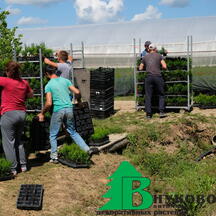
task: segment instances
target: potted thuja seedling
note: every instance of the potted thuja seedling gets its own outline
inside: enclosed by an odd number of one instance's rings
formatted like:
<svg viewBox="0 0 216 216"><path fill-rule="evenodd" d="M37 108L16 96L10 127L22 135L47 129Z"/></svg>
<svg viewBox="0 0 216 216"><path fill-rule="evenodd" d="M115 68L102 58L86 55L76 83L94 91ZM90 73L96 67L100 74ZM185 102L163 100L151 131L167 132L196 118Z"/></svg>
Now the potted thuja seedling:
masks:
<svg viewBox="0 0 216 216"><path fill-rule="evenodd" d="M4 158L0 158L0 181L10 180L10 179L14 178L13 174L11 172L11 162L8 161Z"/></svg>
<svg viewBox="0 0 216 216"><path fill-rule="evenodd" d="M91 164L91 161L88 153L84 151L77 145L73 143L71 144L64 144L59 150L59 162L70 167L75 168L89 168Z"/></svg>
<svg viewBox="0 0 216 216"><path fill-rule="evenodd" d="M94 129L94 133L95 134L91 135L89 145L92 146L100 146L105 144L109 142L109 138L108 133L109 135L109 130L105 128L102 127L98 127Z"/></svg>

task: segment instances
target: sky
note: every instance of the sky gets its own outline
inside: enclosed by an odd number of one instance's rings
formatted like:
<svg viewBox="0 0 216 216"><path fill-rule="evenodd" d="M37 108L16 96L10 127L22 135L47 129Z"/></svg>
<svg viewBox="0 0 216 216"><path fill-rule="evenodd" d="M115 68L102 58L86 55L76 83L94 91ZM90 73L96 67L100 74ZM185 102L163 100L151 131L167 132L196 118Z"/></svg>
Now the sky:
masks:
<svg viewBox="0 0 216 216"><path fill-rule="evenodd" d="M210 16L216 16L216 0L0 0L0 6L1 10L7 10L11 13L8 18L9 27L17 26L21 28L49 27L50 26L67 26L87 24L94 24L114 22L131 21L141 20L142 21L154 19L163 19L189 17Z"/></svg>

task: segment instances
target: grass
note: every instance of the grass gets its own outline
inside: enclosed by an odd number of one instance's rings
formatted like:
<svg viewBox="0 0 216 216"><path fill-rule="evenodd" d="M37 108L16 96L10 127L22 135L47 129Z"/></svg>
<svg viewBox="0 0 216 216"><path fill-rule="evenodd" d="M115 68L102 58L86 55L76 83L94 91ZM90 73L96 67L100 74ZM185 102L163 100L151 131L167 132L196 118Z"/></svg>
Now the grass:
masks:
<svg viewBox="0 0 216 216"><path fill-rule="evenodd" d="M216 160L203 161L199 163L195 161L199 155L208 149L212 148L210 141L211 135L215 130L215 117L207 117L197 114L185 113L180 119L177 114L173 114L173 118L164 122L140 120L139 113L127 113L127 117L125 116L118 117L119 124L124 125L125 130L128 131L131 122L136 122L137 126L134 130L129 133L128 137L130 144L124 152L125 156L131 159L132 163L142 171L144 175L154 179L162 180L166 186L152 185L151 191L159 191L165 194L171 192L176 195L187 194L214 194L216 179L214 171L213 171L216 164ZM212 209L207 205L201 205L194 203L184 203L184 208L188 216L192 216L199 215L203 208ZM200 124L204 124L205 128L204 131L200 132ZM130 122L124 120L129 118Z"/></svg>
<svg viewBox="0 0 216 216"><path fill-rule="evenodd" d="M135 101L135 97L131 95L132 96L117 96L113 99L116 101Z"/></svg>

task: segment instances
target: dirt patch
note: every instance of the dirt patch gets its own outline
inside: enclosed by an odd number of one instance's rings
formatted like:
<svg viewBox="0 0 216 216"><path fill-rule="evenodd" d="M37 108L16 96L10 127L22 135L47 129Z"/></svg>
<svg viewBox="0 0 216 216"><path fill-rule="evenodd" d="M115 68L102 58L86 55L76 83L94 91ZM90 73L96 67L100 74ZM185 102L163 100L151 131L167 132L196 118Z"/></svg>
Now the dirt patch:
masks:
<svg viewBox="0 0 216 216"><path fill-rule="evenodd" d="M107 179L117 168L122 161L127 160L125 157L119 155L105 154L101 154L98 156L94 156L92 161L96 164L89 169L74 169L58 164L56 165L48 163L44 163L43 165L37 167L33 167L28 173L21 173L13 180L4 182L0 182L0 216L44 216L78 216L86 215L87 216L96 215L95 211L106 203L106 200L100 197L107 191ZM45 190L44 193L43 209L40 211L24 211L16 209L16 202L19 189L21 184L43 184Z"/></svg>
<svg viewBox="0 0 216 216"><path fill-rule="evenodd" d="M200 109L196 107L194 108L193 109L192 113L195 114L201 114L205 116L211 116L216 117L216 109Z"/></svg>
<svg viewBox="0 0 216 216"><path fill-rule="evenodd" d="M135 102L133 101L114 101L114 108L116 112L117 110L117 114L119 114L127 112L133 112L137 111L135 109Z"/></svg>
<svg viewBox="0 0 216 216"><path fill-rule="evenodd" d="M135 101L115 101L114 104L114 108L117 112L117 113L134 112L136 111L135 106ZM216 109L201 109L196 107L195 106L191 112L193 114L201 114L205 116L212 116L216 117ZM179 115L184 114L184 110L183 112L180 112Z"/></svg>

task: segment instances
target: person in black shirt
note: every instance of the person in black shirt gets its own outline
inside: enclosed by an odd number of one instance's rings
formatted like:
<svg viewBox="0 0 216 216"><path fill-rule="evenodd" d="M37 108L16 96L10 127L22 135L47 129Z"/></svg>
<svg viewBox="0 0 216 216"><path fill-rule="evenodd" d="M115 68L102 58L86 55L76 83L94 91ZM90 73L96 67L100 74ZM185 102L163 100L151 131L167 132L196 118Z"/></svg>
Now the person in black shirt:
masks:
<svg viewBox="0 0 216 216"><path fill-rule="evenodd" d="M152 98L153 88L156 87L159 97L159 104L160 118L166 117L166 116L164 112L165 106L164 85L164 81L161 74L160 65L161 67L161 64L163 69L167 69L167 67L166 63L163 58L158 52L157 54L157 49L155 45L150 43L149 48L149 54L144 56L141 63L139 67L139 70L143 70L145 65L146 68L147 76L145 80L145 106L146 116L149 120L152 116L152 111L151 102Z"/></svg>

